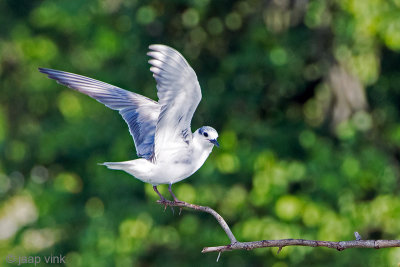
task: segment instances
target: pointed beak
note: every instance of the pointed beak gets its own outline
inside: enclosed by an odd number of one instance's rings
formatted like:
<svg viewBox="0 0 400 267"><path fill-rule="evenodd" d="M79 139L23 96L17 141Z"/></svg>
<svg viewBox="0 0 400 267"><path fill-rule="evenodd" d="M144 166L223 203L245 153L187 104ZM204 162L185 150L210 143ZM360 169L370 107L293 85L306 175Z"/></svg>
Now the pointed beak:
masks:
<svg viewBox="0 0 400 267"><path fill-rule="evenodd" d="M215 139L209 140L211 143L218 147L220 147L220 146L217 140Z"/></svg>

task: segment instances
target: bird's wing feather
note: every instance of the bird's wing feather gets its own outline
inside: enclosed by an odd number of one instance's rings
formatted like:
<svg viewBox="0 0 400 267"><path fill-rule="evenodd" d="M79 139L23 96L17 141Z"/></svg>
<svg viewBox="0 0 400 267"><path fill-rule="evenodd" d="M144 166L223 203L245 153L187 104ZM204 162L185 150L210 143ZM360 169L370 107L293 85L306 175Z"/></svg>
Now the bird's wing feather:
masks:
<svg viewBox="0 0 400 267"><path fill-rule="evenodd" d="M39 68L40 72L47 74L49 78L56 80L57 82L87 95L102 103L111 109L118 110L129 127L130 133L133 138L138 156L148 159L152 157L154 148L154 138L156 129L156 125L160 112L161 106L156 102L146 97L91 78L67 72L43 68Z"/></svg>
<svg viewBox="0 0 400 267"><path fill-rule="evenodd" d="M156 160L163 156L167 157L183 147L187 147L192 140L191 121L194 113L201 99L201 89L194 71L179 52L167 46L161 45L152 45L148 47L151 51L147 54L153 58L149 62L152 66L150 69L157 83L157 93L159 100L158 102L161 106L161 110L156 127L154 152Z"/></svg>

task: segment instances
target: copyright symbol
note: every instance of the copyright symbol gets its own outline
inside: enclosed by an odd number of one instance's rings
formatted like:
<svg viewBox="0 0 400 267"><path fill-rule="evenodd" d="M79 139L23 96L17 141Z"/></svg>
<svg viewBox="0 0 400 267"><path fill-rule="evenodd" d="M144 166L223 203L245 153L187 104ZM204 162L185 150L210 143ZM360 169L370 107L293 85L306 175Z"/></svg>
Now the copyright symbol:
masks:
<svg viewBox="0 0 400 267"><path fill-rule="evenodd" d="M16 257L12 255L8 255L6 258L6 260L8 263L12 263L16 262Z"/></svg>

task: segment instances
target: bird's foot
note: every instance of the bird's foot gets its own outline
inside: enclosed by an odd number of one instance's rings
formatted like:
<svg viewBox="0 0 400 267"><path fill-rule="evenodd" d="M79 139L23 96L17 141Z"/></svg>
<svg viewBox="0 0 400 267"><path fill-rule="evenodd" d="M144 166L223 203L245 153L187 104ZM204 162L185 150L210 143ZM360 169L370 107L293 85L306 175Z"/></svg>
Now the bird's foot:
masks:
<svg viewBox="0 0 400 267"><path fill-rule="evenodd" d="M177 204L177 203L181 203L181 204L186 202L182 201L181 201L175 197L172 199L174 199L173 202Z"/></svg>
<svg viewBox="0 0 400 267"><path fill-rule="evenodd" d="M164 207L164 213L168 205L167 202L168 201L164 198L157 201L157 202L163 205Z"/></svg>
<svg viewBox="0 0 400 267"><path fill-rule="evenodd" d="M158 203L164 206L164 213L166 210L167 206L170 206L172 213L175 214L175 211L173 207L174 204L178 204L187 203L182 201L175 199L172 201L168 200L164 198L164 199L157 200L157 204ZM179 207L179 211L178 215L181 215L182 209L182 207Z"/></svg>
<svg viewBox="0 0 400 267"><path fill-rule="evenodd" d="M169 205L172 203L172 204L177 202L173 201L171 201L166 199L163 197L161 198L159 199L161 200L157 200L157 204L158 203L164 206L164 210L163 211L165 212L167 207L170 206L172 213L175 214L175 212L173 206Z"/></svg>

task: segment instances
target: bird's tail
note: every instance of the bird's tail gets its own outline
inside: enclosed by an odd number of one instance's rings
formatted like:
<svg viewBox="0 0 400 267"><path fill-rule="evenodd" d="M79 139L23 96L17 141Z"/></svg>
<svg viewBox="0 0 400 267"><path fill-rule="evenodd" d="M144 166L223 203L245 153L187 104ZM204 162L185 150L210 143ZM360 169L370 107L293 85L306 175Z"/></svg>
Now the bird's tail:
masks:
<svg viewBox="0 0 400 267"><path fill-rule="evenodd" d="M122 170L126 171L134 164L133 161L135 160L130 160L132 161L115 162L110 162L98 163L99 165L103 165L110 169L117 170Z"/></svg>
<svg viewBox="0 0 400 267"><path fill-rule="evenodd" d="M136 178L145 182L149 182L147 181L153 164L151 163L145 159L137 159L135 160L126 161L120 162L109 162L99 163L99 165L105 165L107 168L115 170L122 170L132 175Z"/></svg>

